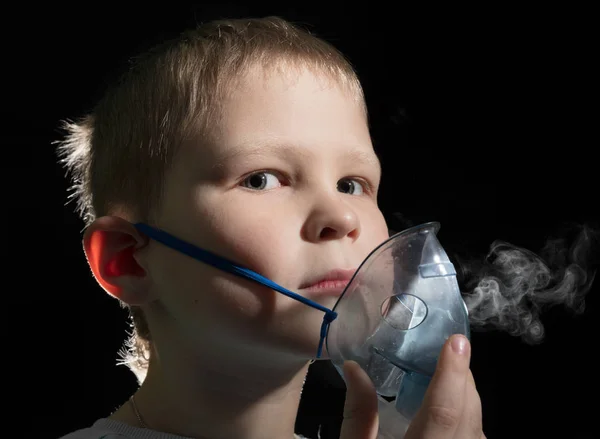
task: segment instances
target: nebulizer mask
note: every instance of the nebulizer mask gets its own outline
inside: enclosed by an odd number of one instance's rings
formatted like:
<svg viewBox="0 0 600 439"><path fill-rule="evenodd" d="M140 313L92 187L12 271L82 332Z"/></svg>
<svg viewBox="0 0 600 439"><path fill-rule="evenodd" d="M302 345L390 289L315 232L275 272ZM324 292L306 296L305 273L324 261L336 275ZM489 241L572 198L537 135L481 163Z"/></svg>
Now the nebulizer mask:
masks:
<svg viewBox="0 0 600 439"><path fill-rule="evenodd" d="M321 357L324 345L333 364L343 378L343 363L347 360L355 360L369 376L378 394L379 408L379 438L402 438L411 420L419 409L429 382L434 372L443 344L453 334L470 335L467 308L461 296L454 267L436 236L440 225L434 222L413 227L394 235L378 246L362 263L333 308L329 309L281 286L251 270L179 239L165 232L142 223L136 224L137 229L151 238L169 247L219 269L257 282L312 307L324 312L317 357Z"/></svg>

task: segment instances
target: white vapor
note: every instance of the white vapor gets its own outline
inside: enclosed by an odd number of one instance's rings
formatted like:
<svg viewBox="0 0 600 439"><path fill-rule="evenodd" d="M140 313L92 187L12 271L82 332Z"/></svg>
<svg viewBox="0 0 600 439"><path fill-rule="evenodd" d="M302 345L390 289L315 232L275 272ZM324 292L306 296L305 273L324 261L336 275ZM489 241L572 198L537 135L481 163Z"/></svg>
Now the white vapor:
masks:
<svg viewBox="0 0 600 439"><path fill-rule="evenodd" d="M585 297L592 285L596 273L592 266L592 249L598 234L588 226L581 226L578 234L571 244L564 238L548 240L540 255L506 242L496 241L491 246L490 252L482 263L475 264L459 262L458 267L465 279L463 285L467 291L463 291L463 297L469 311L469 319L473 329L492 329L504 331L514 336L520 337L526 342L532 344L541 342L544 338L544 328L540 319L541 312L550 306L563 305L579 315L585 308Z"/></svg>

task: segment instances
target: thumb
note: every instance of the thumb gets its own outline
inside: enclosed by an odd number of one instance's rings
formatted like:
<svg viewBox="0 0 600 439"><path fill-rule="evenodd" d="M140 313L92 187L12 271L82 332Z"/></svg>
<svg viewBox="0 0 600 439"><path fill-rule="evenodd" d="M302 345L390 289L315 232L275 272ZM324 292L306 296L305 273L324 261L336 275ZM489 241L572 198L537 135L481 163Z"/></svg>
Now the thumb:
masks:
<svg viewBox="0 0 600 439"><path fill-rule="evenodd" d="M376 392L373 383L369 377L359 364L353 361L345 361L343 368L344 375L347 386L346 398L344 408L344 419L341 428L340 439L376 439L378 431L378 405Z"/></svg>

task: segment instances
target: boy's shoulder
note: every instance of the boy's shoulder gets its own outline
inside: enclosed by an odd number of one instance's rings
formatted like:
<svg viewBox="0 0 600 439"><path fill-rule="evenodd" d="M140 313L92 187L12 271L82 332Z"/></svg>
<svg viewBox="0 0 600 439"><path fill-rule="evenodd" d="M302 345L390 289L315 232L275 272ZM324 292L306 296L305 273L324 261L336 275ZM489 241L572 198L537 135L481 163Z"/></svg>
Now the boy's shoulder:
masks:
<svg viewBox="0 0 600 439"><path fill-rule="evenodd" d="M116 430L115 429L113 423L108 419L98 419L92 426L73 431L59 438L60 439L122 439L130 437Z"/></svg>
<svg viewBox="0 0 600 439"><path fill-rule="evenodd" d="M186 439L179 436L167 435L149 430L137 428L121 422L107 418L101 418L88 427L71 432L58 439L135 439L139 438L148 439Z"/></svg>
<svg viewBox="0 0 600 439"><path fill-rule="evenodd" d="M89 427L77 430L57 439L191 439L180 436L158 432L146 429L137 428L118 421L105 418L101 418ZM304 436L297 434L294 436L298 439L309 439Z"/></svg>

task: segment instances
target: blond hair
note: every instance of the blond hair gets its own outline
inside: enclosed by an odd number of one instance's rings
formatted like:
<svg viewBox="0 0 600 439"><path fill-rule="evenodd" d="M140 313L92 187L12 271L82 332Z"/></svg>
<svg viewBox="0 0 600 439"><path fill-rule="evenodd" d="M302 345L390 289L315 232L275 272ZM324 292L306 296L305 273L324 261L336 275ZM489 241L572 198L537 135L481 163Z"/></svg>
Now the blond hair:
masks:
<svg viewBox="0 0 600 439"><path fill-rule="evenodd" d="M71 197L76 203L76 208L87 226L100 216L117 214L130 221L149 221L160 204L164 173L178 148L192 137L201 141L208 138L219 118L219 105L232 82L252 66L267 68L277 65L304 67L326 75L351 91L366 112L361 85L350 63L332 45L284 19L275 17L256 19L218 20L201 25L197 29L185 32L178 38L160 45L137 58L131 67L113 87L109 88L90 114L75 122L65 121L66 137L59 143L58 152L61 161L68 170L72 179ZM122 360L143 382L148 364L152 338L143 314L139 308L130 307L133 331L122 352Z"/></svg>

